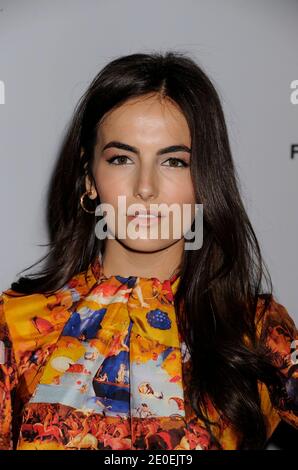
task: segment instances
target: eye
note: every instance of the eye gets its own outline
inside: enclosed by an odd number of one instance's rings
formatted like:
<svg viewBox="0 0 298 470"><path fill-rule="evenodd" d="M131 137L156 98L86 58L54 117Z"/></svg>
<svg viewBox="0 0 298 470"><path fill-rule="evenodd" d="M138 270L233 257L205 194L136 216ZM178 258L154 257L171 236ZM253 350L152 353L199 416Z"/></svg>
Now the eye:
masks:
<svg viewBox="0 0 298 470"><path fill-rule="evenodd" d="M171 166L173 168L184 168L189 167L189 164L185 161L184 160L172 157L165 161L164 163L168 162L172 162L175 164L173 165L164 165L167 166ZM178 163L179 163L183 164L179 166Z"/></svg>
<svg viewBox="0 0 298 470"><path fill-rule="evenodd" d="M107 162L112 165L121 166L119 165L124 165L127 159L129 159L130 158L124 155L115 155L108 159L107 158ZM120 161L120 163L115 163L113 162L116 160L118 160L118 162Z"/></svg>

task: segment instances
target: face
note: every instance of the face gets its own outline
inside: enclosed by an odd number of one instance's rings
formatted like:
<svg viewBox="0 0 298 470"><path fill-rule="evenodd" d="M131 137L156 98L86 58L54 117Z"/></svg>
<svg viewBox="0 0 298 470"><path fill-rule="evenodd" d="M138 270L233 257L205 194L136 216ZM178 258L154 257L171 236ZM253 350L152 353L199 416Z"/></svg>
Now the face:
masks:
<svg viewBox="0 0 298 470"><path fill-rule="evenodd" d="M117 215L123 216L121 227L126 229L126 238L120 240L125 247L138 251L150 252L166 248L175 243L183 243L183 218L189 229L195 214L195 195L190 170L190 161L191 137L186 119L175 103L156 94L152 94L128 100L118 108L112 110L104 116L98 127L93 166L94 186L86 176L86 190L92 192L92 199L98 195L101 203L107 203L114 207L115 225L111 230L116 240L118 239L120 226ZM161 217L132 219L129 215L140 209L148 211L156 209ZM120 208L118 204L118 196L124 196L125 205ZM187 203L190 214L185 218L182 208ZM127 231L129 227L138 235L136 239ZM169 210L172 204L176 205L176 213ZM160 208L151 204L163 204ZM110 229L109 215L106 220Z"/></svg>

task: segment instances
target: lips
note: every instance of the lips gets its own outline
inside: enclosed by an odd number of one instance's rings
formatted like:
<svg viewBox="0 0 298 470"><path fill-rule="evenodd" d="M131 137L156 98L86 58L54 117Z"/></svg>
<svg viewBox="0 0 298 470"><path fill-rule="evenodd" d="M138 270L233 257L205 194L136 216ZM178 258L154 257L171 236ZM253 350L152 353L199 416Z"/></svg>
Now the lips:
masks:
<svg viewBox="0 0 298 470"><path fill-rule="evenodd" d="M136 211L135 214L128 214L128 217L136 218L134 217L143 218L152 218L161 217L161 215L156 211L143 211L139 210L141 211Z"/></svg>
<svg viewBox="0 0 298 470"><path fill-rule="evenodd" d="M136 214L138 215L133 215L128 217L143 219L154 219L160 217L160 215L150 214Z"/></svg>
<svg viewBox="0 0 298 470"><path fill-rule="evenodd" d="M137 215L132 215L128 216L128 219L132 220L136 220L142 223L142 222L145 223L158 220L160 219L160 215L150 214L139 214Z"/></svg>
<svg viewBox="0 0 298 470"><path fill-rule="evenodd" d="M155 223L160 220L161 216L158 212L154 211L147 212L143 211L136 211L136 215L128 215L128 219L137 221L138 224L142 226L148 226L153 223Z"/></svg>

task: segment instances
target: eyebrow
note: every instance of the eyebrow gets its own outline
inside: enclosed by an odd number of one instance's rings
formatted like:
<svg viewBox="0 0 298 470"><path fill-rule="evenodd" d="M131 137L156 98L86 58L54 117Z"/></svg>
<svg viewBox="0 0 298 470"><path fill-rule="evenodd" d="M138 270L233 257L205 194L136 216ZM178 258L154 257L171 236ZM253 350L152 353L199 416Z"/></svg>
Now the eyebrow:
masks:
<svg viewBox="0 0 298 470"><path fill-rule="evenodd" d="M138 155L140 155L140 153L139 149L133 146L124 143L119 141L111 141L103 147L103 151L109 148L113 147L124 150L132 152ZM191 149L187 146L182 144L180 145L174 145L163 148L158 150L157 154L158 156L169 153L178 152L182 152L180 151L191 153Z"/></svg>

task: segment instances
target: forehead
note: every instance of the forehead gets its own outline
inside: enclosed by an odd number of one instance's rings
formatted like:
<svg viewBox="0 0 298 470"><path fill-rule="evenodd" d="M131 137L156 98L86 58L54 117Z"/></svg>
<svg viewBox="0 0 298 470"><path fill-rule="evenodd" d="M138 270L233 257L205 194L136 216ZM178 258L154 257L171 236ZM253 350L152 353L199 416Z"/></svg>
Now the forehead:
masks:
<svg viewBox="0 0 298 470"><path fill-rule="evenodd" d="M158 142L160 139L167 140L178 139L186 144L190 144L190 134L187 120L177 104L168 98L162 98L158 95L151 94L127 100L126 102L106 113L99 124L97 133L98 139L103 145L107 140L123 138L126 142L129 136L145 143L147 138L150 143Z"/></svg>

